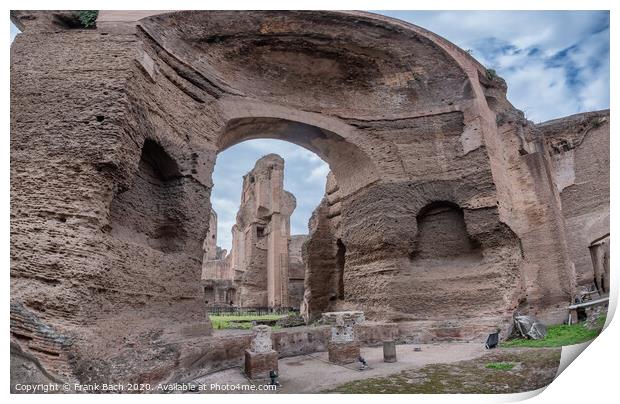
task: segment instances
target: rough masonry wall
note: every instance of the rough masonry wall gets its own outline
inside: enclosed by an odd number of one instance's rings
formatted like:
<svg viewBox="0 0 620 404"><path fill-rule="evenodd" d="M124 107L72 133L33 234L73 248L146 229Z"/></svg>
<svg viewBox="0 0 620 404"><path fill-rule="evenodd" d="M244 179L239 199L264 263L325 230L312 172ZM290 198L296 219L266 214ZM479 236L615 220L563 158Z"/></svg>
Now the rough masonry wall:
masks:
<svg viewBox="0 0 620 404"><path fill-rule="evenodd" d="M344 266L346 258L344 247L339 249L339 240L342 245L340 225L341 209L340 190L332 172L327 176L325 195L309 220L309 233L307 241L302 245L302 255L305 268L304 291L303 300L300 311L306 321L311 322L319 318L323 312L340 310L345 298L343 287Z"/></svg>
<svg viewBox="0 0 620 404"><path fill-rule="evenodd" d="M551 168L545 154L542 140L534 124L526 120L523 113L515 109L506 99L507 83L491 74L482 74L478 72L483 96L492 113L480 115L486 126L490 124L496 128L492 131L485 131L484 141L488 152L497 194L497 206L500 218L520 239L523 261L521 265L517 311L534 315L548 323L558 323L566 320L566 302L571 301L575 292L575 275L570 261L563 218L559 204L559 197L552 182Z"/></svg>
<svg viewBox="0 0 620 404"><path fill-rule="evenodd" d="M344 280L345 300L364 308L372 316L374 310L394 320L447 319L493 316L504 317L516 307L519 284L520 247L517 238L499 219L493 174L485 146L469 149L471 137L481 130L476 123L466 123L462 112L451 112L395 121L353 122L355 126L374 138L382 139L392 150L386 156L401 164L408 176L408 180L378 185L342 202L342 217L343 239L347 248ZM451 205L459 215L463 215L460 244L473 242L479 245L478 263L466 258L451 261L446 255L444 268L435 262L433 270L418 249L437 238L441 238L442 229L429 227L421 236L418 226L423 215L435 204ZM443 257L437 255L440 264Z"/></svg>
<svg viewBox="0 0 620 404"><path fill-rule="evenodd" d="M303 300L304 290L305 269L302 256L302 249L303 245L308 238L308 235L292 235L289 244L289 264L288 287L288 292L289 306L296 309L300 309Z"/></svg>
<svg viewBox="0 0 620 404"><path fill-rule="evenodd" d="M215 154L203 136L199 147L197 133L215 125L170 82L156 86L136 61L138 37L134 35L105 35L95 30L78 30L34 25L18 36L12 46L11 186L12 210L11 320L12 334L22 350L34 354L48 371L70 380L159 380L171 371L179 352L166 346L166 340L210 333L210 327L204 312L203 294L200 286L201 244L206 232L209 205L210 177L205 170L211 170ZM178 168L170 189L142 153L145 147L163 149ZM165 193L175 193L176 204L169 211L159 209L151 222L148 209ZM183 243L160 243L167 238L166 221L174 218L175 231L185 235ZM130 237L122 225L135 229L139 220L146 225ZM157 178L155 186L147 184L146 178ZM126 215L130 208L140 210ZM173 110L176 118L165 113ZM121 375L119 366L128 371Z"/></svg>
<svg viewBox="0 0 620 404"><path fill-rule="evenodd" d="M610 129L610 114L607 110L576 115L547 122L537 125L543 136L547 153L551 162L553 182L560 196L561 209L566 225L566 232L571 259L575 269L577 286L582 287L590 287L594 281L593 263L589 247L593 243L606 237L610 231L609 223L610 197L609 167L610 149L609 139Z"/></svg>
<svg viewBox="0 0 620 404"><path fill-rule="evenodd" d="M115 22L113 11L97 30L77 30L51 22L44 12L28 12L21 21L29 27L13 42L11 53L11 329L13 341L55 373L82 381L145 381L178 380L199 365L190 352L209 331L200 279L205 237L209 229L211 176L217 152L250 138L270 137L291 141L316 153L329 164L334 177L311 223L312 233L303 250L306 272L303 311L309 318L330 307L363 309L370 319L406 321L421 319L474 334L506 324L516 309L561 323L575 288L561 198L553 182L552 167L539 131L505 100L506 86L461 49L424 29L388 18L355 12L171 12ZM426 247L447 224L459 226L453 242L468 259L451 262L450 257L428 254ZM257 245L264 251L255 225L233 229L244 255ZM437 207L450 208L435 221L428 215ZM434 271L419 263L426 258L440 261ZM257 285L264 280L255 274L250 281ZM262 216L276 210L263 205ZM267 238L273 246L283 241ZM278 289L273 281L264 287Z"/></svg>
<svg viewBox="0 0 620 404"><path fill-rule="evenodd" d="M131 187L123 192L118 192L112 202L110 210L111 231L114 237L136 244L140 244L164 252L173 252L181 250L185 247L187 233L179 224L187 220L182 202L185 197L187 179L183 178L175 161L155 142L147 139L143 146L137 172Z"/></svg>

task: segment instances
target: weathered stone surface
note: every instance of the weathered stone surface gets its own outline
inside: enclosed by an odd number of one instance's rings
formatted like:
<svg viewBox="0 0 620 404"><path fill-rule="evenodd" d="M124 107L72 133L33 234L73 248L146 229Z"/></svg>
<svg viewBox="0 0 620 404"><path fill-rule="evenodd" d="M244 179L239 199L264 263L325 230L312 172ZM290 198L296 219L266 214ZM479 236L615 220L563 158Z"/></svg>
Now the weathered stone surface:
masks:
<svg viewBox="0 0 620 404"><path fill-rule="evenodd" d="M357 311L351 311L347 312L335 312L323 313L322 322L331 326L331 342L348 342L356 340L354 330L354 326L361 323L365 320L363 312Z"/></svg>
<svg viewBox="0 0 620 404"><path fill-rule="evenodd" d="M304 297L301 307L301 313L308 322L313 321L321 317L321 312L339 309L345 298L344 278L346 247L342 240L341 230L339 225L341 217L341 203L339 187L334 176L330 171L326 183L326 194L309 220L310 235L302 247L302 254L305 267L304 292Z"/></svg>
<svg viewBox="0 0 620 404"><path fill-rule="evenodd" d="M383 350L384 362L391 363L397 362L396 345L395 341L391 340L389 341L384 341L383 344Z"/></svg>
<svg viewBox="0 0 620 404"><path fill-rule="evenodd" d="M244 369L247 376L251 379L257 379L268 378L271 371L278 371L278 355L276 351L262 352L258 353L246 349L245 354L245 364Z"/></svg>
<svg viewBox="0 0 620 404"><path fill-rule="evenodd" d="M30 31L51 32L58 32L63 30L80 28L81 26L78 15L75 11L52 10L48 10L44 12L31 10L11 10L11 21L22 31L26 30Z"/></svg>
<svg viewBox="0 0 620 404"><path fill-rule="evenodd" d="M250 350L255 353L263 353L272 351L271 327L264 325L261 325L253 327L253 337L251 345Z"/></svg>
<svg viewBox="0 0 620 404"><path fill-rule="evenodd" d="M20 394L31 393L35 391L38 393L64 393L60 387L63 381L48 373L44 366L39 362L37 358L23 351L17 343L10 342L10 390L11 394ZM46 387L49 390L39 390ZM25 385L22 382L27 381Z"/></svg>
<svg viewBox="0 0 620 404"><path fill-rule="evenodd" d="M267 137L290 141L311 150L328 163L331 170L325 197L310 221L311 233L302 250L306 272L302 313L312 321L328 310L362 310L370 320L389 321L397 326L400 340L469 339L510 323L516 309L550 323L562 322L578 285L589 284L588 247L605 233L608 208L608 122L585 116L536 126L506 101L506 84L453 44L415 25L367 13L300 11L245 12L241 11L106 12L94 31L54 26L54 17L41 11L11 14L26 30L14 40L11 50L11 331L21 350L37 358L46 371L63 379L90 382L178 380L200 366L239 364L250 341L246 337L216 342L209 335L201 279L204 239L209 235L211 178L217 153L243 140Z"/></svg>
<svg viewBox="0 0 620 404"><path fill-rule="evenodd" d="M288 287L288 294L289 306L293 308L300 309L303 300L304 292L305 268L302 255L302 249L303 245L309 236L300 234L298 235L291 235L289 245L289 264Z"/></svg>
<svg viewBox="0 0 620 404"><path fill-rule="evenodd" d="M328 345L328 360L333 363L344 365L342 364L346 364L353 363L358 361L360 357L360 344L358 341L338 342L332 342L330 341Z"/></svg>
<svg viewBox="0 0 620 404"><path fill-rule="evenodd" d="M517 315L514 319L515 326L521 336L525 338L538 339L543 339L547 334L547 329L545 325L534 317L525 315Z"/></svg>
<svg viewBox="0 0 620 404"><path fill-rule="evenodd" d="M606 110L575 115L547 122L537 125L544 138L544 144L549 157L553 182L559 194L561 207L566 229L568 249L576 272L576 284L580 287L590 287L594 282L603 295L610 290L604 287L601 277L607 272L607 282L609 278L609 257L605 258L605 246L601 249L595 247L609 235L610 189L609 169L610 149L610 111Z"/></svg>

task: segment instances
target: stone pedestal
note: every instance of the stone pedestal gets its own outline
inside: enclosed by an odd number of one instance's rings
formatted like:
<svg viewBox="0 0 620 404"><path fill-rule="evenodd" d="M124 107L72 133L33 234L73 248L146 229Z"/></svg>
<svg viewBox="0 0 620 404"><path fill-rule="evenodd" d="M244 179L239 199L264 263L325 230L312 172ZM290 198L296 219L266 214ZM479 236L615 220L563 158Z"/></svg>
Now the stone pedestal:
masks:
<svg viewBox="0 0 620 404"><path fill-rule="evenodd" d="M251 379L261 379L269 377L269 372L273 370L278 372L278 353L272 349L271 328L265 325L253 326L253 340L252 338L250 349L245 350L245 374Z"/></svg>
<svg viewBox="0 0 620 404"><path fill-rule="evenodd" d="M355 337L354 326L364 321L364 313L359 311L348 311L344 312L335 312L323 313L322 319L324 323L331 325L331 339L328 345L328 356L330 362L338 364L346 364L356 362L360 357L360 344Z"/></svg>
<svg viewBox="0 0 620 404"><path fill-rule="evenodd" d="M363 312L357 311L347 311L345 312L333 312L323 313L322 317L323 323L331 325L331 342L347 342L355 340L354 326L361 323L365 320Z"/></svg>
<svg viewBox="0 0 620 404"><path fill-rule="evenodd" d="M395 341L384 341L383 344L383 350L384 362L388 363L392 363L397 362L396 350L396 346Z"/></svg>
<svg viewBox="0 0 620 404"><path fill-rule="evenodd" d="M351 341L347 342L328 342L328 357L330 362L338 364L347 364L357 362L360 356L360 343L356 341Z"/></svg>
<svg viewBox="0 0 620 404"><path fill-rule="evenodd" d="M262 379L269 378L270 370L278 371L278 353L275 351L257 353L249 350L245 350L245 374L251 379Z"/></svg>

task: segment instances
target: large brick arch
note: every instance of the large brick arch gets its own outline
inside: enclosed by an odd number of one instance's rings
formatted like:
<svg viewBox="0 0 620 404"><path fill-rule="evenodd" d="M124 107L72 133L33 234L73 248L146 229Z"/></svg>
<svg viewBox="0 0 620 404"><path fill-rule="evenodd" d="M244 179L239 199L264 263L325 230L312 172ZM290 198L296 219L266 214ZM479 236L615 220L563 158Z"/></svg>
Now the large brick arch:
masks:
<svg viewBox="0 0 620 404"><path fill-rule="evenodd" d="M44 367L64 378L85 381L157 381L184 377L218 355L208 347L196 348L209 333L200 286L201 244L209 225L211 177L218 151L249 138L269 137L292 141L317 153L329 163L336 178L317 215L325 224L324 241L345 244L344 289L334 307L364 309L372 319L415 320L395 303L391 290L402 291L416 277L406 277L417 232L416 216L430 201L454 201L463 212L467 230L489 244L495 255L484 264L501 285L492 308L476 311L477 304L430 307L423 320L442 322L460 319L465 309L469 318L485 317L482 326L463 328L469 336L506 324L517 303L552 321L561 321L562 310L557 308L570 300L574 285L560 211L542 147L532 125L505 100L506 84L453 44L421 28L381 16L352 12L231 12L184 11L150 15L128 12L101 12L97 30L81 30L63 24L62 12L14 12L11 17L25 29L11 47L11 329L13 342L39 359ZM125 207L162 199L175 202L146 232ZM157 178L156 156L165 156L158 186L142 186L145 178ZM467 290L474 304L485 291ZM130 222L131 232L114 231ZM153 216L148 209L141 213L145 221ZM189 360L202 350L201 361ZM313 288L327 287L316 281Z"/></svg>

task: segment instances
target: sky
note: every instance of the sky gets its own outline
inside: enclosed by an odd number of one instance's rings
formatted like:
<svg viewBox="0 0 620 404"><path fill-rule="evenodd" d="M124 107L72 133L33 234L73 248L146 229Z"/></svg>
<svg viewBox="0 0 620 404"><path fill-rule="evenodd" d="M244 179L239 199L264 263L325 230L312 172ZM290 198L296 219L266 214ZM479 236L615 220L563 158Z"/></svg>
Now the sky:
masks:
<svg viewBox="0 0 620 404"><path fill-rule="evenodd" d="M609 108L610 89L609 44L609 13L592 11L375 11L375 12L416 24L444 37L472 54L480 62L488 68L494 69L508 83L508 99L532 121L540 122L581 112ZM309 217L323 196L328 166L313 153L287 142L266 139L247 141L227 149L218 156L213 177L212 204L218 215L218 244L229 251L231 243L231 228L235 221L241 194L242 176L252 169L256 160L269 153L277 153L285 159L285 188L297 197L297 207L291 218L291 234L306 234ZM18 31L11 23L11 41Z"/></svg>

